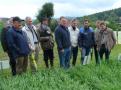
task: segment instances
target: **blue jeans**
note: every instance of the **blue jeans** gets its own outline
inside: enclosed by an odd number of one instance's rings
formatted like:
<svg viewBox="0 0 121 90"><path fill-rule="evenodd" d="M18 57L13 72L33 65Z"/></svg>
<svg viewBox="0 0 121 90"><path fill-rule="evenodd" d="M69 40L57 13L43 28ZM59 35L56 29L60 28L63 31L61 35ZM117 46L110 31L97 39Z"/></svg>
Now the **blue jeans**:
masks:
<svg viewBox="0 0 121 90"><path fill-rule="evenodd" d="M71 48L68 48L64 49L64 52L59 52L60 65L60 67L62 67L66 69L70 67L70 60L71 52Z"/></svg>
<svg viewBox="0 0 121 90"><path fill-rule="evenodd" d="M86 48L82 47L81 56L81 60L82 64L83 64L85 56L88 56L90 52L90 49L92 48Z"/></svg>

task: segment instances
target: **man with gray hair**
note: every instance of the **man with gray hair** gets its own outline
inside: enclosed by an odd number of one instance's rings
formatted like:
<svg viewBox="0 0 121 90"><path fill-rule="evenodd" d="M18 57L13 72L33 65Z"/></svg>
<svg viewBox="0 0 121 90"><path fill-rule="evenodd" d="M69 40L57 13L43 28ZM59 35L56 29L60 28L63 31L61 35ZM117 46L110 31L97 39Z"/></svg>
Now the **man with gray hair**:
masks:
<svg viewBox="0 0 121 90"><path fill-rule="evenodd" d="M31 52L29 56L30 62L30 66L32 70L32 71L36 71L37 69L37 64L39 52L39 45L37 31L35 30L37 30L35 26L32 24L32 20L31 17L26 17L25 22L25 26L23 27L23 31L25 31L27 35L28 39L29 48L31 49Z"/></svg>
<svg viewBox="0 0 121 90"><path fill-rule="evenodd" d="M5 52L7 53L10 60L9 59L10 68L11 66L11 71L13 76L16 75L16 63L15 59L14 59L12 54L10 50L8 50L7 37L8 39L7 33L10 28L12 28L13 20L13 18L10 18L6 23L2 30L1 31L1 39L0 37L1 41L1 44L4 51Z"/></svg>

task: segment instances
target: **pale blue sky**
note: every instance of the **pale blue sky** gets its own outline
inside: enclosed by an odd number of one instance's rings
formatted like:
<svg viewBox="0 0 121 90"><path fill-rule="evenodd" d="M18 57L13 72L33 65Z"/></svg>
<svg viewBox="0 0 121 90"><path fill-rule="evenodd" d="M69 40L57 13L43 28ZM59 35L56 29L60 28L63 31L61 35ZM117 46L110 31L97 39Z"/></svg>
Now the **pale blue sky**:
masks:
<svg viewBox="0 0 121 90"><path fill-rule="evenodd" d="M7 17L18 16L22 18L25 18L27 16L31 16L29 17L35 18L37 14L39 9L41 9L42 5L47 2L51 2L54 3L54 9L55 13L54 17L67 16L73 16L71 17L76 16L74 17L79 16L87 15L99 12L112 9L116 8L121 7L121 0L0 0L0 17Z"/></svg>

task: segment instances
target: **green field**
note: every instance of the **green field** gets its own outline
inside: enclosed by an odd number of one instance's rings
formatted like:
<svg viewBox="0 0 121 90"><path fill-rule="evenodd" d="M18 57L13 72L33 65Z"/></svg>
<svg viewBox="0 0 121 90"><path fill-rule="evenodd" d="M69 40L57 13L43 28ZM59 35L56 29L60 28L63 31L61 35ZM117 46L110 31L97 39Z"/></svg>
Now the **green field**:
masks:
<svg viewBox="0 0 121 90"><path fill-rule="evenodd" d="M84 66L80 65L80 53L79 53L76 67L71 67L70 69L66 70L60 69L58 63L58 55L55 46L55 67L52 69L45 69L44 63L42 59L42 52L41 50L40 57L40 63L38 72L37 72L34 74L31 73L30 70L26 73L20 76L18 76L12 77L10 74L10 70L4 70L2 73L0 70L0 90L121 90L121 62L117 61L118 54L120 53L121 47L120 45L117 45L113 50L111 54L110 64L106 64L104 60L100 66L96 66L94 60L92 60L90 65ZM4 56L5 55L0 55L0 57ZM1 52L2 54L4 53L2 52Z"/></svg>
<svg viewBox="0 0 121 90"><path fill-rule="evenodd" d="M7 54L3 52L3 50L1 46L1 42L0 44L0 60L8 59Z"/></svg>

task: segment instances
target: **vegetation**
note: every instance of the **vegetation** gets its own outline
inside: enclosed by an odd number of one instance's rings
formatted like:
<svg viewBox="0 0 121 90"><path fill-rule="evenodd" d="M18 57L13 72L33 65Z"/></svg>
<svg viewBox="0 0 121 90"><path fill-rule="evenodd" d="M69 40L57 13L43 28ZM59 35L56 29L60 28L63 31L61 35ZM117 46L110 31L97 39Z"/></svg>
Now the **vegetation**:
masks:
<svg viewBox="0 0 121 90"><path fill-rule="evenodd" d="M1 35L1 31L4 26L4 24L1 20L0 23L0 37Z"/></svg>
<svg viewBox="0 0 121 90"><path fill-rule="evenodd" d="M0 90L120 90L121 86L120 84L121 82L121 62L118 62L117 60L117 56L120 52L121 46L119 45L117 45L113 50L111 56L110 63L108 64L106 64L104 60L101 65L97 66L95 65L95 61L93 60L90 65L84 66L80 65L80 53L79 53L76 67L71 67L70 69L66 70L60 69L58 65L59 64L58 59L58 57L56 47L55 48L55 68L51 69L46 69L44 68L44 64L42 60L42 52L40 55L41 64L40 64L38 72L34 73L34 74L29 71L26 73L20 76L16 76L14 77L10 76L10 72L9 70L5 70L2 72L0 72L1 73L0 78Z"/></svg>
<svg viewBox="0 0 121 90"><path fill-rule="evenodd" d="M55 60L54 68L49 69L45 69L44 63L42 57L42 50L40 53L40 63L41 63L38 68L38 72L34 73L31 73L30 69L27 73L13 77L10 74L10 69L9 69L2 71L0 69L0 90L120 90L121 88L121 62L119 61L117 61L117 57L120 52L121 48L120 44L119 46L118 44L113 50L111 54L110 61L109 65L108 63L107 65L104 60L102 61L101 65L95 65L94 56L91 64L84 66L80 65L80 52L79 52L77 61L77 65L75 67L71 67L71 68L67 70L61 69L59 68L59 64L58 55L56 47L54 48ZM97 20L102 20L109 21L109 27L110 27L115 30L120 29L120 26L121 8L118 9L112 10L99 13L98 13L84 17L78 18L81 21L81 23L83 18L88 18L92 21L94 21L90 23L94 26L95 23L92 23L95 22ZM52 18L53 14L53 4L49 3L46 3L43 7L41 11L40 9L38 16L37 15L38 20L41 20L42 17L46 15L46 17ZM1 59L6 57L7 55L3 52L1 46L0 49L0 57ZM57 23L55 19L52 19L51 23L52 29L53 31ZM34 23L38 23L37 19Z"/></svg>
<svg viewBox="0 0 121 90"><path fill-rule="evenodd" d="M53 4L54 3L45 3L42 8L43 9L39 10L37 17L37 19L41 22L42 19L45 18L45 17L50 19L50 21L53 15L54 15Z"/></svg>
<svg viewBox="0 0 121 90"><path fill-rule="evenodd" d="M95 23L93 22L96 22L98 20L103 20L108 22L108 26L114 30L117 31L117 30L121 30L121 8L117 8L119 9L108 10L108 11L101 12L86 16L82 17L78 17L78 18L80 21L81 22L82 22L84 18L88 18L91 22L91 26L95 27Z"/></svg>
<svg viewBox="0 0 121 90"><path fill-rule="evenodd" d="M50 27L52 31L53 32L54 32L56 27L57 27L58 23L56 19L52 19L50 23Z"/></svg>

